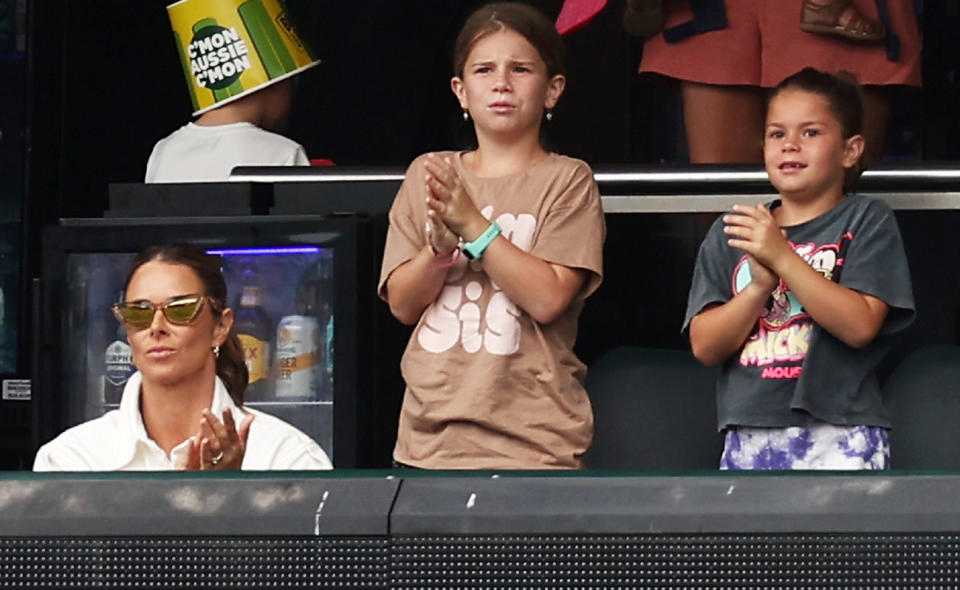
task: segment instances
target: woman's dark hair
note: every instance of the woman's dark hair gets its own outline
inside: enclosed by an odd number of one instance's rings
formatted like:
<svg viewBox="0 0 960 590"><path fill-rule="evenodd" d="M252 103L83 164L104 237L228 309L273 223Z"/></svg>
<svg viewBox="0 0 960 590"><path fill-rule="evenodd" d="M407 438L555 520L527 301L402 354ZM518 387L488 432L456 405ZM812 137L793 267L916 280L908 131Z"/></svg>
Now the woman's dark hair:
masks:
<svg viewBox="0 0 960 590"><path fill-rule="evenodd" d="M148 247L137 254L124 284L125 292L135 272L146 263L154 261L170 264L178 264L188 267L198 276L204 287L204 293L213 303L210 308L215 317L219 317L222 312L227 306L227 287L220 268L220 258L206 253L202 248L191 244L180 243L171 245ZM216 374L220 377L234 402L239 405L243 405L244 393L248 383L248 372L241 343L232 327L221 348L216 363Z"/></svg>
<svg viewBox="0 0 960 590"><path fill-rule="evenodd" d="M485 5L472 13L461 29L454 45L453 63L454 75L462 78L466 61L470 51L476 42L490 34L505 30L511 30L521 35L537 49L547 68L548 77L566 73L564 48L562 40L553 23L541 12L533 6L519 2L498 2Z"/></svg>
<svg viewBox="0 0 960 590"><path fill-rule="evenodd" d="M816 94L824 98L841 126L842 138L847 139L863 132L863 103L860 87L854 74L844 71L834 74L826 73L811 67L807 67L786 78L771 90L767 98L767 111L772 100L784 90L797 89ZM847 172L844 184L845 193L852 192L864 168L863 157L859 162Z"/></svg>

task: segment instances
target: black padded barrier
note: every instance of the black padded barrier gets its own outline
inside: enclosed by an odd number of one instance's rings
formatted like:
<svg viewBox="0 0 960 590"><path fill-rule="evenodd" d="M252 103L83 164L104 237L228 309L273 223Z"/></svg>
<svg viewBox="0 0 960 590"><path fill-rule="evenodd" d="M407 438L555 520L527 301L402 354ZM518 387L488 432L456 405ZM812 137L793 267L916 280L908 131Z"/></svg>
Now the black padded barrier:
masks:
<svg viewBox="0 0 960 590"><path fill-rule="evenodd" d="M596 477L460 477L404 479L391 515L392 579L396 588L631 588L716 589L725 588L857 589L960 588L960 478L952 476L877 474L730 474L713 471L699 475L622 477L608 472Z"/></svg>
<svg viewBox="0 0 960 590"><path fill-rule="evenodd" d="M0 588L390 588L389 512L401 481L383 476L349 477L328 472L306 475L299 473L239 474L229 477L179 473L67 475L1 474L0 480Z"/></svg>
<svg viewBox="0 0 960 590"><path fill-rule="evenodd" d="M518 473L345 472L304 474L238 474L223 479L205 474L87 475L0 474L0 588L440 588L897 589L960 588L960 476L911 474L730 474L715 472L673 476L630 475L620 472Z"/></svg>

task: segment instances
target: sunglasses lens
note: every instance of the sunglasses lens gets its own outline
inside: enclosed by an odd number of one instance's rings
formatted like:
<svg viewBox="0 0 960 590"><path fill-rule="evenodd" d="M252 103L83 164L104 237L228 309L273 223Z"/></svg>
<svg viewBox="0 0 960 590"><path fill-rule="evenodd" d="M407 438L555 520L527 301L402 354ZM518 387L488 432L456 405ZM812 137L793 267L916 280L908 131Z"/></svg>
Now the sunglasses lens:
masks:
<svg viewBox="0 0 960 590"><path fill-rule="evenodd" d="M119 319L124 322L136 328L142 328L148 326L152 321L155 309L151 306L145 306L134 303L123 303L116 306L116 311Z"/></svg>
<svg viewBox="0 0 960 590"><path fill-rule="evenodd" d="M200 309L203 299L202 297L190 297L169 302L164 308L164 314L169 321L176 324L186 324L191 322L197 315Z"/></svg>

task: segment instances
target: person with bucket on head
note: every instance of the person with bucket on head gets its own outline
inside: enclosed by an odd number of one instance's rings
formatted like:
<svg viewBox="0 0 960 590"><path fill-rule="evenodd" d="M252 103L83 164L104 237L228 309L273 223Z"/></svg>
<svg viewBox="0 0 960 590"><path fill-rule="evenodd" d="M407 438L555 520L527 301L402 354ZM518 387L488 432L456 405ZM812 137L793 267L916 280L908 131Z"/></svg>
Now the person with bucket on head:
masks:
<svg viewBox="0 0 960 590"><path fill-rule="evenodd" d="M156 144L148 161L145 182L153 183L226 181L235 166L309 165L305 150L296 142L273 132L288 113L292 97L291 77L319 63L297 34L287 16L282 0L182 0L167 7L183 70L197 119L183 126Z"/></svg>

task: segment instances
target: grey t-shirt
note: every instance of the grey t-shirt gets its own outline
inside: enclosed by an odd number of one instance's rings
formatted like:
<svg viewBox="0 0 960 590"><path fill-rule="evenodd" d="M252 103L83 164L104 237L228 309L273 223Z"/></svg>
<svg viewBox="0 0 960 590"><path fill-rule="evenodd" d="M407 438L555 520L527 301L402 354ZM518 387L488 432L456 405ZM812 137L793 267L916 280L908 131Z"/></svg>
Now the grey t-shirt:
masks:
<svg viewBox="0 0 960 590"><path fill-rule="evenodd" d="M847 288L877 297L891 308L877 338L861 350L850 347L818 326L782 280L774 290L755 327L741 349L723 363L717 389L719 429L734 425L777 427L804 425L817 420L839 425L868 425L891 427L873 371L889 348L889 336L911 324L915 313L910 276L899 230L893 212L883 201L860 195L851 195L825 214L802 224L785 228L791 247L815 269ZM744 252L729 246L721 218L714 223L700 248L688 300L684 328L709 304L727 302L752 280ZM768 207L777 208L781 203L775 200Z"/></svg>

